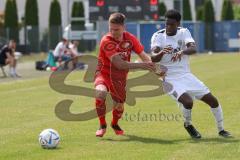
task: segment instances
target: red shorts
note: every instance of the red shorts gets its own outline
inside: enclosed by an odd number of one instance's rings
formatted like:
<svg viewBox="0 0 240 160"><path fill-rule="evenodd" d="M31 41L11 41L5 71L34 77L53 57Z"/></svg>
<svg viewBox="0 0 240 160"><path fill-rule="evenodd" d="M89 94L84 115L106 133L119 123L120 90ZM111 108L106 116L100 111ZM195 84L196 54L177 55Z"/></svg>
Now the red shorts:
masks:
<svg viewBox="0 0 240 160"><path fill-rule="evenodd" d="M126 84L126 78L121 79L117 78L116 79L112 78L112 79L108 76L106 76L102 74L98 74L95 78L95 82L94 83L96 88L97 85L101 85L101 84L106 86L108 91L109 92L110 92L112 98L115 102L120 103L124 103L126 99L126 88L125 90Z"/></svg>

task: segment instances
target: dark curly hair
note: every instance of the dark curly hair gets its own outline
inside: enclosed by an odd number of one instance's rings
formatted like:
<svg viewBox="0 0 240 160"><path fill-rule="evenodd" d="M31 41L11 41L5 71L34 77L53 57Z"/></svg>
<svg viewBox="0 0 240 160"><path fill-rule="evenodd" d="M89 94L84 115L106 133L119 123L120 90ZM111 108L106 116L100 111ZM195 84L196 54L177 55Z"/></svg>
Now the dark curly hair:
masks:
<svg viewBox="0 0 240 160"><path fill-rule="evenodd" d="M165 18L174 19L178 22L182 21L181 20L181 13L180 15L179 11L175 10L168 10L165 15Z"/></svg>

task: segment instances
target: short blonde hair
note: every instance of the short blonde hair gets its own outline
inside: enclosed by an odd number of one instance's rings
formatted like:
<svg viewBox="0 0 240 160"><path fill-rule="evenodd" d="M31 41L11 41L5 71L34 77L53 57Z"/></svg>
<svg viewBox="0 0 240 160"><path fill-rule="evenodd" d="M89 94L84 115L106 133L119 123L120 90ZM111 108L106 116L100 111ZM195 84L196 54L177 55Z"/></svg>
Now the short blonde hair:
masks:
<svg viewBox="0 0 240 160"><path fill-rule="evenodd" d="M117 12L116 13L112 13L109 18L109 23L117 24L124 25L125 21L126 18L124 14Z"/></svg>

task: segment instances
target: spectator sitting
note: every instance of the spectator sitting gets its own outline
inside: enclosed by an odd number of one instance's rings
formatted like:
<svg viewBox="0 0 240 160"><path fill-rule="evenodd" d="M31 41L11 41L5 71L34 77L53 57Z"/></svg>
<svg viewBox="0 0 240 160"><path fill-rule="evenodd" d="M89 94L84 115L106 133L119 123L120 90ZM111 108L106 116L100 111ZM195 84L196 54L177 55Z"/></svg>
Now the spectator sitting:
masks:
<svg viewBox="0 0 240 160"><path fill-rule="evenodd" d="M73 58L72 63L73 61L73 68L76 68L77 66L78 61L78 57L81 55L78 51L79 41L73 40L75 41L73 41L69 44L69 48L71 52L71 57Z"/></svg>
<svg viewBox="0 0 240 160"><path fill-rule="evenodd" d="M8 44L9 45L6 45L1 49L0 54L0 65L5 66L5 65L9 65L10 67L10 71L9 76L14 78L18 78L21 77L21 76L17 74L16 70L17 62L17 58L15 56L16 42L14 40L10 40Z"/></svg>
<svg viewBox="0 0 240 160"><path fill-rule="evenodd" d="M62 61L67 61L71 59L71 53L69 49L67 48L68 44L68 40L67 40L63 38L61 42L58 43L53 53L54 57L54 60L59 63L60 66L62 63Z"/></svg>

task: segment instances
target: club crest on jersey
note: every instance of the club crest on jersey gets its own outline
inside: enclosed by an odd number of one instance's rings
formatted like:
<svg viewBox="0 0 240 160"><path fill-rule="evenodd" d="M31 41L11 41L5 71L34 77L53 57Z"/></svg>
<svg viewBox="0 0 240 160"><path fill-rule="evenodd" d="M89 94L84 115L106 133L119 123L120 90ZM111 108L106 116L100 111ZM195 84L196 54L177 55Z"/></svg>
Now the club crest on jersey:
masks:
<svg viewBox="0 0 240 160"><path fill-rule="evenodd" d="M182 40L178 40L178 44L179 48L182 48L184 44L184 41Z"/></svg>
<svg viewBox="0 0 240 160"><path fill-rule="evenodd" d="M122 50L126 51L132 48L132 46L133 46L131 41L122 41L121 43L120 41L119 48L121 50Z"/></svg>

